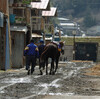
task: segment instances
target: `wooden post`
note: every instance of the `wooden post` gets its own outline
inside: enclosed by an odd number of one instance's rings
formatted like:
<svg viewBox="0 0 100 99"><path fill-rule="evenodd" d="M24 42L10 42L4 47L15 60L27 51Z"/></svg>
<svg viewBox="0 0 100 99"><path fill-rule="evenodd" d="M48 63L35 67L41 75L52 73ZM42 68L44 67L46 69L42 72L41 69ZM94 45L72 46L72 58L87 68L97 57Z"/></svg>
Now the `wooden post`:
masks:
<svg viewBox="0 0 100 99"><path fill-rule="evenodd" d="M9 9L8 0L6 2L7 9L6 7L6 45L5 49L6 47L5 60L5 70L12 68L11 67L11 40L10 31L10 27L9 14Z"/></svg>
<svg viewBox="0 0 100 99"><path fill-rule="evenodd" d="M43 37L44 43L46 43L45 40L45 23L44 18L41 18L41 29L43 32Z"/></svg>
<svg viewBox="0 0 100 99"><path fill-rule="evenodd" d="M61 32L59 28L59 39L61 39Z"/></svg>
<svg viewBox="0 0 100 99"><path fill-rule="evenodd" d="M51 26L52 30L51 33L52 31L52 41L54 41L54 26L53 25Z"/></svg>

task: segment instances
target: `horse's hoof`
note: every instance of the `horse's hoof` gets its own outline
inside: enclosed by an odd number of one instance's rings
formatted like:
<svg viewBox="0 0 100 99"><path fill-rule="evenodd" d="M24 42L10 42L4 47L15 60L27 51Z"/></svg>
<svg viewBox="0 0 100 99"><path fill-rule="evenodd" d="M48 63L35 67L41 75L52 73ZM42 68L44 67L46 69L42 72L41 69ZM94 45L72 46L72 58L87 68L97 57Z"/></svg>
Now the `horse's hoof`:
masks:
<svg viewBox="0 0 100 99"><path fill-rule="evenodd" d="M31 69L31 76L33 74L34 70L32 71Z"/></svg>
<svg viewBox="0 0 100 99"><path fill-rule="evenodd" d="M40 73L40 74L37 75L44 75Z"/></svg>
<svg viewBox="0 0 100 99"><path fill-rule="evenodd" d="M51 75L51 73L48 74Z"/></svg>
<svg viewBox="0 0 100 99"><path fill-rule="evenodd" d="M42 69L41 71L40 69L40 74L38 75L43 75Z"/></svg>
<svg viewBox="0 0 100 99"><path fill-rule="evenodd" d="M33 73L34 72L31 72L31 76Z"/></svg>
<svg viewBox="0 0 100 99"><path fill-rule="evenodd" d="M52 75L55 75L55 72L53 70Z"/></svg>
<svg viewBox="0 0 100 99"><path fill-rule="evenodd" d="M51 73L54 75L55 75L55 72Z"/></svg>
<svg viewBox="0 0 100 99"><path fill-rule="evenodd" d="M39 75L43 75L43 73L39 73L41 74L37 74Z"/></svg>
<svg viewBox="0 0 100 99"><path fill-rule="evenodd" d="M45 74L48 75L48 73Z"/></svg>

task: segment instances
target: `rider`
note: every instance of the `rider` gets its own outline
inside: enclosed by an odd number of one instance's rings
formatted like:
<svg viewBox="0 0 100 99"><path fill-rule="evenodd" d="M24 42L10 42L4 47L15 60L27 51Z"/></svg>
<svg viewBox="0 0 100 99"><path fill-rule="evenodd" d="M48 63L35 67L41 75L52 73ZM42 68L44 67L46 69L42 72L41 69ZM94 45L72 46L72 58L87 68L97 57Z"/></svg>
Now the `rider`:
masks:
<svg viewBox="0 0 100 99"><path fill-rule="evenodd" d="M58 51L61 52L61 45L59 41L59 43L55 41L52 42L58 45Z"/></svg>
<svg viewBox="0 0 100 99"><path fill-rule="evenodd" d="M58 51L61 52L61 45L59 43L58 47Z"/></svg>

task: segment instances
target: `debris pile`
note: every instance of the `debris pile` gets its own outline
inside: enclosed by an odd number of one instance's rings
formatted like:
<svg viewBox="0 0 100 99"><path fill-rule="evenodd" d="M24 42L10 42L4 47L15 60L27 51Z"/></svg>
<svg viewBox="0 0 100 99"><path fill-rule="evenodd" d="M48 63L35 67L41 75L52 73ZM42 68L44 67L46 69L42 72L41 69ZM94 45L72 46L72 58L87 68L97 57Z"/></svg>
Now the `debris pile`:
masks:
<svg viewBox="0 0 100 99"><path fill-rule="evenodd" d="M91 68L90 68L87 70L86 71L85 75L94 76L100 76L100 64L98 64L96 65Z"/></svg>

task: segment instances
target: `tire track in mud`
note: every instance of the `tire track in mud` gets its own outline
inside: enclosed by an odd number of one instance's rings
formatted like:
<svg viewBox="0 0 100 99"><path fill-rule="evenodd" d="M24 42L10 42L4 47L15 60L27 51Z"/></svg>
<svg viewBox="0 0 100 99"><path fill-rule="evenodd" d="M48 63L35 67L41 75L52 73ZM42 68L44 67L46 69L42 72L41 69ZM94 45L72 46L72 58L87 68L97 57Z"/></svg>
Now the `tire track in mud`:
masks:
<svg viewBox="0 0 100 99"><path fill-rule="evenodd" d="M19 99L27 99L32 98L38 95L46 95L49 88L47 88L52 86L55 87L59 87L61 85L55 84L60 80L62 79L56 79L49 84L45 83L41 84L41 83L37 85L34 86L40 87L44 87L42 90L35 95L32 95L25 97Z"/></svg>
<svg viewBox="0 0 100 99"><path fill-rule="evenodd" d="M63 93L48 93L49 87L54 87L57 88L61 86L60 84L57 84L58 81L63 81L64 79L71 78L74 75L74 76L77 75L77 71L80 70L81 68L78 69L77 67L75 70L71 70L66 74L66 71L65 72L62 72L62 75L61 78L58 78L52 81L51 83L48 84L48 83L40 83L38 85L36 85L37 87L43 87L43 89L35 95L31 95L32 96L24 97L19 99L28 99L33 97L37 95L47 95L48 94L48 95L63 95ZM74 93L65 93L66 95L74 95ZM67 68L71 68L71 67L67 67ZM76 64L75 64L76 65ZM61 70L62 71L62 70ZM66 75L65 74L66 74ZM36 78L36 77L35 77ZM37 77L38 78L38 77Z"/></svg>
<svg viewBox="0 0 100 99"><path fill-rule="evenodd" d="M15 84L16 83L11 83L13 84L9 84L5 86L0 87L0 93L4 93L3 89L4 89L11 86Z"/></svg>
<svg viewBox="0 0 100 99"><path fill-rule="evenodd" d="M67 87L65 86L66 88L63 92L62 88L63 89L62 87L64 87L63 83L64 81L69 79L73 77L78 77L80 73L80 70L91 66L91 64L85 64L83 65L82 63L77 65L76 63L68 62L65 64L68 66L63 66L59 67L58 71L54 76L52 75L45 75L45 72L44 75L40 76L41 75L37 75L37 69L36 72L32 75L23 77L22 75L17 77L17 76L12 77L14 76L12 75L11 79L7 78L7 77L3 79L2 78L2 83L7 83L7 85L6 86L2 86L0 89L1 93L3 93L3 90L8 87L7 92L9 88L10 90L10 87L15 88L14 86L16 86L13 84L16 84L17 88L20 88L18 89L18 93L20 93L19 89L22 91L23 86L26 86L24 87L29 89L27 90L31 93L26 95L24 94L28 91L26 90L21 94L23 95L18 95L19 98L17 99L29 99L33 98L38 99L40 98L36 98L34 97L39 96L44 95L42 96L49 95L65 95L69 96L70 95L74 95L75 93L68 90L67 91ZM19 87L18 87L20 83L21 83L20 87ZM9 94L11 93L8 93L8 96L10 96ZM25 82L26 84L26 85L24 84ZM17 89L13 90L14 91ZM68 83L70 83L69 81ZM68 87L70 87L69 85Z"/></svg>

